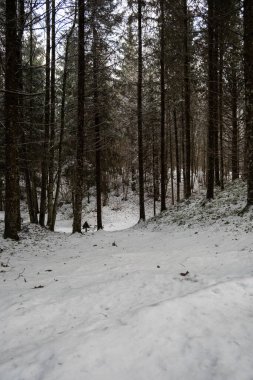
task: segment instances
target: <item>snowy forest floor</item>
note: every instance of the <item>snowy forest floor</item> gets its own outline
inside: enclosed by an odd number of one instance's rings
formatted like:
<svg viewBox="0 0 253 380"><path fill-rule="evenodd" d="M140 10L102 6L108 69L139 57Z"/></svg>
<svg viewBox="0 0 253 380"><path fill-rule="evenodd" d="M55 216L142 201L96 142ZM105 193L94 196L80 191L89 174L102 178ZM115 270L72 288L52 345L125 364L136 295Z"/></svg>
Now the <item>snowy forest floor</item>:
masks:
<svg viewBox="0 0 253 380"><path fill-rule="evenodd" d="M83 235L50 232L37 226L25 224L19 242L0 239L0 301L1 344L0 349L0 380L184 380L253 380L253 213L237 216L245 203L245 189L240 181L227 187L226 191L217 193L214 201L205 204L200 197L171 208L162 215L143 224L119 231L91 231ZM0 226L2 235L3 225L1 221Z"/></svg>

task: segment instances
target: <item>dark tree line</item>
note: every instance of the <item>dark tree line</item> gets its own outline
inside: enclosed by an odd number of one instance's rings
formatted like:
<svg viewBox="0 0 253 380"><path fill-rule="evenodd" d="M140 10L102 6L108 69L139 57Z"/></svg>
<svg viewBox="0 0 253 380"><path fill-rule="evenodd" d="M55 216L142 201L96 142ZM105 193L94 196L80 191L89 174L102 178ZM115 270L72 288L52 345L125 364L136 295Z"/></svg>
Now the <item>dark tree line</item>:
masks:
<svg viewBox="0 0 253 380"><path fill-rule="evenodd" d="M97 229L103 228L102 210L108 199L109 192L122 186L123 199L127 199L128 189L139 195L139 220L145 220L145 200L148 195L154 198L154 215L159 201L161 211L166 210L168 201L174 202L191 196L197 183L205 187L207 200L214 198L215 185L223 189L226 179L236 180L240 177L248 181L247 211L253 203L253 105L253 73L252 2L235 0L209 0L205 3L168 0L131 1L123 12L116 0L69 0L65 2L54 0L21 0L1 1L0 5L2 10L0 22L0 71L1 99L0 105L1 127L0 139L6 155L0 160L0 207L5 209L5 238L17 239L21 228L20 199L25 196L31 222L54 230L59 203L65 190L73 207L73 232L82 232L83 204L85 197L89 201L91 192L95 194L97 215Z"/></svg>

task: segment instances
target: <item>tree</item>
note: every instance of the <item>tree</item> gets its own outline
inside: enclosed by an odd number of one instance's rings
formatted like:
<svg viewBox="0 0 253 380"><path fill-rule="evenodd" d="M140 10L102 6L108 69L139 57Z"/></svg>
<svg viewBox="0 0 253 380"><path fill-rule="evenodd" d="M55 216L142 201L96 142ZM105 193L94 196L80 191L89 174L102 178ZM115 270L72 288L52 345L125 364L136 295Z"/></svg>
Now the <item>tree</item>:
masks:
<svg viewBox="0 0 253 380"><path fill-rule="evenodd" d="M181 201L180 200L180 185L181 179L180 168L179 155L178 136L178 128L177 117L177 113L176 108L174 108L173 113L174 128L175 138L175 147L176 165L176 174L177 192L177 202Z"/></svg>
<svg viewBox="0 0 253 380"><path fill-rule="evenodd" d="M224 156L223 133L224 129L223 114L223 83L224 77L223 79L224 73L224 18L220 17L219 21L218 32L218 47L219 51L218 64L218 115L219 121L218 119L219 139L220 159L219 164L220 162L220 182L221 190L224 190ZM220 12L220 16L225 14L224 9L223 12Z"/></svg>
<svg viewBox="0 0 253 380"><path fill-rule="evenodd" d="M102 221L102 214L101 191L101 146L100 127L101 119L100 121L99 102L99 89L98 76L99 72L98 59L98 55L99 43L97 26L96 13L98 13L97 5L97 1L93 0L92 21L92 40L93 72L93 87L94 89L93 94L94 116L95 138L95 151L96 159L95 157L96 177L96 193L97 215L97 229L99 230L103 228Z"/></svg>
<svg viewBox="0 0 253 380"><path fill-rule="evenodd" d="M55 88L56 86L55 81L56 61L55 63L56 55L56 40L55 21L56 14L55 5L55 0L50 1L52 5L51 30L52 30L51 35L51 74L50 93L51 103L50 101L51 106L50 111L50 134L49 149L48 186L48 217L47 224L49 227L52 225L53 211L53 205L54 183L54 172L55 144L55 130L56 108L56 92Z"/></svg>
<svg viewBox="0 0 253 380"><path fill-rule="evenodd" d="M84 92L85 76L85 62L84 45L85 41L84 36L84 0L78 0L78 107L77 114L78 120L76 139L76 162L75 185L74 196L73 209L74 213L73 226L73 233L77 232L81 233L82 211L83 187L84 156L84 114L85 96Z"/></svg>
<svg viewBox="0 0 253 380"><path fill-rule="evenodd" d="M218 104L217 99L217 66L216 43L217 24L216 11L216 0L208 0L208 122L207 145L207 191L206 195L207 199L212 199L214 196L214 175L215 153L215 135L217 119L217 108Z"/></svg>
<svg viewBox="0 0 253 380"><path fill-rule="evenodd" d="M38 174L41 173L41 161L44 159L40 141L44 139L44 129L42 132L41 121L44 117L44 103L45 99L44 94L44 80L45 76L44 63L44 50L42 46L38 41L36 34L33 29L34 27L34 19L37 17L34 9L35 5L34 1L30 1L29 14L28 20L29 26L29 36L26 40L24 37L23 64L24 91L31 95L28 97L24 97L24 117L23 134L26 140L25 149L28 162L25 169L28 173L24 177L29 177L30 181L26 180L27 194L27 199L28 201L30 190L32 194L30 217L30 219L32 214L33 223L38 223L38 216L39 210L38 201L37 186L39 185L38 178ZM40 95L33 96L34 93L39 93Z"/></svg>
<svg viewBox="0 0 253 380"><path fill-rule="evenodd" d="M235 180L239 178L239 172L238 149L238 119L237 115L238 111L238 81L237 66L234 58L232 62L231 76L232 86L231 93L232 97L231 101L232 115L232 180ZM235 55L235 51L233 51L234 56ZM232 50L235 50L235 46L234 49Z"/></svg>
<svg viewBox="0 0 253 380"><path fill-rule="evenodd" d="M5 181L5 224L4 237L18 240L19 218L19 197L18 174L18 168L17 157L18 153L17 148L17 136L18 132L17 127L18 86L17 82L18 62L17 25L17 0L6 1L6 34L5 82L5 142L6 146L5 155L5 164L6 168Z"/></svg>
<svg viewBox="0 0 253 380"><path fill-rule="evenodd" d="M184 92L185 114L185 187L185 198L189 198L191 194L191 111L190 106L191 102L190 93L190 67L188 39L189 39L188 24L188 19L187 0L184 0L183 4L184 14Z"/></svg>
<svg viewBox="0 0 253 380"><path fill-rule="evenodd" d="M140 220L145 221L145 214L144 193L144 181L143 158L143 120L142 97L143 78L142 45L142 8L143 4L142 0L138 0L138 74L137 97L137 104L138 126L138 152L139 174L139 214Z"/></svg>
<svg viewBox="0 0 253 380"><path fill-rule="evenodd" d="M19 90L18 99L18 117L19 135L21 146L19 154L20 158L19 160L20 164L20 172L24 174L25 183L27 199L28 208L30 220L31 223L38 223L37 212L34 202L32 190L31 172L29 162L29 154L26 134L25 127L25 115L24 88L23 61L23 54L22 43L24 34L26 17L24 0L18 0L18 29L17 33L18 41L18 86ZM32 21L30 27L32 29Z"/></svg>
<svg viewBox="0 0 253 380"><path fill-rule="evenodd" d="M62 92L60 114L60 131L59 142L58 159L58 163L56 184L55 197L53 205L52 216L50 226L50 231L54 231L56 219L58 202L59 200L60 188L62 176L63 160L63 144L65 129L65 121L66 91L68 75L68 69L70 48L70 44L71 40L74 30L76 22L76 7L75 7L73 24L67 34L66 39L65 54L64 59L62 79Z"/></svg>
<svg viewBox="0 0 253 380"><path fill-rule="evenodd" d="M247 205L248 207L253 205L253 21L253 4L251 0L244 0L244 62L245 84L245 109L246 113L245 117L246 121L246 128L247 150L248 165L247 182Z"/></svg>
<svg viewBox="0 0 253 380"><path fill-rule="evenodd" d="M42 173L41 180L41 185L40 208L40 213L39 222L42 227L46 226L45 225L46 206L47 200L48 171L48 158L49 136L50 112L50 1L46 0L46 72L45 93L44 116L44 135L43 152L43 156L41 172Z"/></svg>
<svg viewBox="0 0 253 380"><path fill-rule="evenodd" d="M164 29L165 19L164 0L160 0L160 58L160 78L161 94L160 92L161 100L161 211L166 210L166 184L167 174L165 150L165 40Z"/></svg>

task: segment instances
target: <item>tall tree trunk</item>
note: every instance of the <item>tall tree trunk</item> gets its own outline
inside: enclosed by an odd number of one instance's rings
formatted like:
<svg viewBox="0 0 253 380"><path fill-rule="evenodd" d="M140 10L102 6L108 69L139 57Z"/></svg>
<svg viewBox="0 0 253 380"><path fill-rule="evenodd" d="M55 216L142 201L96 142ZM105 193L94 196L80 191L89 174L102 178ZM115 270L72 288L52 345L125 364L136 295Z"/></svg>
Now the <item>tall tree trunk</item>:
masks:
<svg viewBox="0 0 253 380"><path fill-rule="evenodd" d="M5 163L6 167L5 182L5 223L4 238L10 238L15 240L19 239L18 235L19 223L19 197L18 174L17 151L17 113L18 99L17 92L18 88L17 79L18 64L17 27L17 4L16 0L11 1L6 1L6 27L5 31L6 41L6 54L5 77Z"/></svg>
<svg viewBox="0 0 253 380"><path fill-rule="evenodd" d="M30 165L30 177L31 185L32 199L33 219L33 223L38 224L38 217L39 209L38 205L37 188L35 170ZM33 11L32 1L30 4L30 31L29 29L30 34L29 39L30 39L29 54L29 77L30 95L33 91L33 53L34 55L33 48L33 21L32 23L33 16L32 9ZM29 132L30 137L30 141L33 141L33 111L34 105L32 96L30 96L29 103L30 111L29 120L30 134ZM31 150L32 149L28 150L27 155L32 154Z"/></svg>
<svg viewBox="0 0 253 380"><path fill-rule="evenodd" d="M214 79L214 84L213 82L214 90L213 96L214 100L213 114L214 122L214 177L214 181L216 186L220 186L219 157L219 131L218 127L219 123L218 114L218 107L219 103L218 94L218 63L219 65L218 58L219 54L218 53L218 13L217 0L215 0L215 4L214 7L215 11L214 20L214 36L213 57Z"/></svg>
<svg viewBox="0 0 253 380"><path fill-rule="evenodd" d="M22 41L24 29L25 19L24 0L18 0L17 3L17 71L16 76L18 92L17 99L18 99L17 118L17 136L18 158L18 167L17 186L19 189L20 172L24 167L25 161L23 155L23 138L22 133L24 126L24 101L22 91L23 93L23 78L22 55ZM19 212L18 219L18 230L21 231L21 223L20 200L20 196L18 199L19 204L18 205Z"/></svg>
<svg viewBox="0 0 253 380"><path fill-rule="evenodd" d="M56 49L55 42L55 0L51 0L52 8L52 14L51 21L52 19L51 26L52 24L51 31L52 29L51 38L51 98L50 121L50 132L49 155L49 165L48 188L48 216L47 225L50 226L52 222L53 212L53 203L54 181L54 159L55 153L54 155L55 147L54 149L55 141L55 99L56 101L55 92L55 47Z"/></svg>
<svg viewBox="0 0 253 380"><path fill-rule="evenodd" d="M173 116L174 120L175 141L175 146L176 164L176 174L177 192L177 202L181 201L180 200L180 188L181 176L180 171L179 152L178 135L177 116L176 108L174 108Z"/></svg>
<svg viewBox="0 0 253 380"><path fill-rule="evenodd" d="M35 211L37 215L36 214L36 219L35 223L38 224L38 220L39 208L37 192L37 187L36 174L33 170L31 176L32 188L33 206Z"/></svg>
<svg viewBox="0 0 253 380"><path fill-rule="evenodd" d="M166 164L165 141L165 46L164 25L165 21L164 6L164 0L160 0L160 14L161 12L160 19L161 17L160 26L160 80L161 112L161 211L166 210L166 181L167 177L166 168Z"/></svg>
<svg viewBox="0 0 253 380"><path fill-rule="evenodd" d="M218 93L219 103L218 107L219 113L219 139L220 161L220 182L221 190L224 190L224 159L223 138L223 58L224 50L223 33L221 30L221 26L220 24L219 43L219 72L218 89Z"/></svg>
<svg viewBox="0 0 253 380"><path fill-rule="evenodd" d="M41 172L42 170L41 183L41 188L40 211L39 224L44 227L45 225L45 218L47 206L47 196L48 174L48 158L49 136L50 110L50 1L46 0L46 73L45 94L44 117L44 132L43 155L42 165Z"/></svg>
<svg viewBox="0 0 253 380"><path fill-rule="evenodd" d="M190 105L191 101L190 94L190 67L188 39L189 38L188 27L188 19L187 0L184 0L183 6L184 8L184 90L185 112L185 198L189 198L191 194L191 109Z"/></svg>
<svg viewBox="0 0 253 380"><path fill-rule="evenodd" d="M172 132L172 122L169 129L169 140L170 158L171 176L171 198L172 204L173 206L175 202L174 191L174 166L173 153L173 149Z"/></svg>
<svg viewBox="0 0 253 380"><path fill-rule="evenodd" d="M206 195L207 199L212 199L214 196L214 170L215 152L214 145L215 133L214 135L215 128L215 124L217 120L215 117L215 92L216 88L215 79L216 79L215 70L217 70L217 67L215 67L215 48L214 31L215 27L214 23L215 15L215 0L208 0L208 120L207 143L207 193Z"/></svg>
<svg viewBox="0 0 253 380"><path fill-rule="evenodd" d="M96 26L97 28L96 22L96 18L95 20L97 9L97 5L96 0L94 0L93 7L93 23L92 27L93 37L93 47L92 51L93 55L93 87L94 91L93 93L94 115L95 137L95 154L96 156L95 161L96 171L95 175L96 181L96 195L97 217L97 230L103 229L102 222L102 213L101 190L101 152L100 129L100 124L99 101L99 97L98 74L99 69L98 66L98 36Z"/></svg>
<svg viewBox="0 0 253 380"><path fill-rule="evenodd" d="M145 219L144 191L144 181L143 158L143 122L142 101L142 97L143 75L142 48L142 4L143 4L142 0L138 0L138 75L137 98L137 103L138 125L138 153L139 175L139 213L140 221Z"/></svg>
<svg viewBox="0 0 253 380"><path fill-rule="evenodd" d="M57 212L57 208L59 197L61 181L62 170L63 162L62 152L64 136L65 128L65 113L66 93L66 89L68 73L69 53L70 42L72 37L76 22L76 7L75 12L73 24L67 36L66 41L65 55L63 72L62 87L61 112L60 110L60 134L59 141L58 162L57 179L56 184L55 197L53 205L52 220L51 218L50 229L52 231L54 231L56 219Z"/></svg>
<svg viewBox="0 0 253 380"><path fill-rule="evenodd" d="M152 121L152 169L153 187L153 213L155 217L156 215L156 206L157 196L156 179L157 174L156 169L157 171L156 164L156 158L155 139L155 135L154 124Z"/></svg>
<svg viewBox="0 0 253 380"><path fill-rule="evenodd" d="M182 165L183 179L184 195L186 192L186 181L185 177L186 169L186 162L185 156L186 158L185 151L185 112L184 107L182 102L181 104L181 142L181 149L182 161Z"/></svg>
<svg viewBox="0 0 253 380"><path fill-rule="evenodd" d="M235 64L233 61L232 66L232 180L238 179L239 178L239 174L238 153L238 129L237 110L237 99L238 95L237 86L237 76Z"/></svg>
<svg viewBox="0 0 253 380"><path fill-rule="evenodd" d="M253 206L253 21L253 5L252 0L244 0L244 60L245 82L245 92L246 114L246 138L248 142L247 147L248 168L247 179L247 206Z"/></svg>
<svg viewBox="0 0 253 380"><path fill-rule="evenodd" d="M28 207L30 222L32 223L36 223L37 217L33 205L32 193L30 169L29 170L28 151L24 128L25 124L24 115L24 108L23 85L23 81L22 42L23 35L24 29L25 17L24 4L24 0L18 0L18 30L17 37L18 45L18 87L19 91L18 98L18 109L19 127L21 143L20 155L21 157L21 168L24 174L26 190Z"/></svg>
<svg viewBox="0 0 253 380"><path fill-rule="evenodd" d="M0 211L3 211L3 182L1 177L0 180Z"/></svg>
<svg viewBox="0 0 253 380"><path fill-rule="evenodd" d="M78 116L78 121L77 132L76 139L77 137L76 156L76 170L75 187L73 209L74 218L73 219L73 233L77 232L81 233L82 213L83 185L84 157L84 106L85 102L84 98L85 68L85 62L84 45L85 41L84 36L84 0L78 0Z"/></svg>
<svg viewBox="0 0 253 380"><path fill-rule="evenodd" d="M196 160L198 154L197 152L197 148L195 145L195 139L194 128L194 124L192 120L191 121L191 172L190 170L191 176L190 174L191 182L191 191L195 190L194 189L194 185L195 179L197 173Z"/></svg>

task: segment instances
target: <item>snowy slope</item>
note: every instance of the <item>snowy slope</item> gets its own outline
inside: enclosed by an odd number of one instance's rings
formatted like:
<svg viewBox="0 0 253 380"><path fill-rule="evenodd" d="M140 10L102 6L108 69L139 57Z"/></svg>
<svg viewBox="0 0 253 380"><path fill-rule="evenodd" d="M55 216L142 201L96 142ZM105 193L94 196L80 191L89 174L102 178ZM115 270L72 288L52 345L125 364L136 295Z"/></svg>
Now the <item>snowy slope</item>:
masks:
<svg viewBox="0 0 253 380"><path fill-rule="evenodd" d="M130 192L128 197L128 201L123 201L121 196L116 196L110 193L109 202L107 206L102 207L102 214L103 226L105 231L111 231L127 229L138 223L139 215L138 196ZM72 205L68 204L69 205L63 205L59 210L57 217L55 230L58 232L64 232L71 233L73 220L72 215ZM87 220L92 229L96 231L96 200L94 196L90 196L90 204L83 200L83 208L82 219L83 221ZM148 219L153 216L153 200L147 197L146 198L145 202L146 206L146 215ZM157 209L159 209L159 204L157 201Z"/></svg>
<svg viewBox="0 0 253 380"><path fill-rule="evenodd" d="M221 212L213 201L210 220L198 220L198 200L185 204L146 225L120 231L101 231L80 236L46 231L36 226L26 226L18 243L1 240L0 307L1 340L0 353L0 380L153 380L180 380L184 378L191 380L253 380L253 237L249 215L242 217L236 216L233 204L228 212L227 192L218 202L223 205L224 213L214 220L214 216ZM233 192L239 209L241 203L238 185ZM181 213L185 214L185 222L181 224ZM171 221L178 217L180 222ZM188 275L180 276L187 271Z"/></svg>

